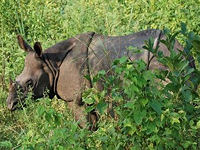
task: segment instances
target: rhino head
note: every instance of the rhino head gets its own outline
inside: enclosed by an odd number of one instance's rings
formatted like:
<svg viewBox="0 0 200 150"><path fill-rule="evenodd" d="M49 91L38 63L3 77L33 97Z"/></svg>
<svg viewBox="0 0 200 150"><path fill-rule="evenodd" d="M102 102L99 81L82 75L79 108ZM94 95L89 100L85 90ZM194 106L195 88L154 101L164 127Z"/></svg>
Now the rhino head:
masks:
<svg viewBox="0 0 200 150"><path fill-rule="evenodd" d="M43 57L41 44L38 42L35 43L33 48L25 42L23 38L20 35L17 37L20 48L24 50L27 54L25 60L25 65L23 70L21 74L17 77L15 81L10 83L8 99L7 97L7 103L8 109L12 110L16 110L16 105L19 101L20 98L22 102L23 101L27 95L28 92L31 91L34 99L41 98L47 89L51 91L51 88L52 90L53 78L51 71L45 62L44 58ZM50 91L51 95L53 95L52 92L51 93Z"/></svg>

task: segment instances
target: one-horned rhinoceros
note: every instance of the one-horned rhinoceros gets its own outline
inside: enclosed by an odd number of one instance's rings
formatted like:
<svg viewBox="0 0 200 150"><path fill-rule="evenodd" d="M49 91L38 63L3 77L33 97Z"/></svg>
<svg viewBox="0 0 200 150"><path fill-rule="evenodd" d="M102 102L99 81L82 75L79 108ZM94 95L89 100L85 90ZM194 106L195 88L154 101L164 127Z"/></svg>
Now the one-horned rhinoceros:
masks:
<svg viewBox="0 0 200 150"><path fill-rule="evenodd" d="M114 37L95 34L94 32L82 34L56 44L42 52L42 48L39 42L35 43L33 48L27 44L21 36L17 36L19 45L23 50L27 52L27 55L25 59L25 66L21 74L17 77L15 82L11 83L9 95L7 99L7 105L10 110L14 110L18 101L17 89L19 89L23 96L26 97L27 92L31 87L32 91L34 100L35 99L43 97L45 90L48 89L50 98L54 98L55 94L58 98L65 100L75 116L75 119L80 121L80 126L85 126L87 119L94 125L96 122L97 118L94 112L84 116L84 110L85 108L81 100L82 93L85 89L93 86L90 80L86 80L85 76L89 75L92 79L96 73L102 69L109 70L112 62L115 59L123 56L127 56L133 60L138 59L143 59L146 63L148 60L149 51L143 49L145 42L151 38L154 40L154 44L158 44L158 38L164 38L164 36L160 30L150 29L152 30L146 30L126 36L118 36ZM161 65L153 58L149 67L151 69L157 68L162 69L165 67ZM136 47L143 50L143 52L138 54L133 55L127 48L130 47ZM161 42L159 45L164 54L168 55L168 50ZM177 41L174 49L184 49Z"/></svg>

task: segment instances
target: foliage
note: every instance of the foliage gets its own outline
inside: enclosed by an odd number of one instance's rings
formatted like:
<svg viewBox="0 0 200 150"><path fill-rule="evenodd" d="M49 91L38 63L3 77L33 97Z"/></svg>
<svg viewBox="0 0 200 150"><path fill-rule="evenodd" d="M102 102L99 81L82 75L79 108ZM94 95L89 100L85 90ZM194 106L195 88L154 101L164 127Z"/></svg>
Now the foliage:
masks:
<svg viewBox="0 0 200 150"><path fill-rule="evenodd" d="M101 92L93 91L89 90L84 96L84 101L92 106L89 107L95 108L101 117L110 114L105 112L106 107L111 103L113 104L113 108L117 116L117 121L113 124L115 132L122 137L114 147L118 147L122 148L125 147L128 149L172 149L176 147L178 149L197 149L199 145L199 122L200 117L199 112L199 104L200 100L198 95L194 90L196 82L193 84L190 79L194 74L199 76L199 72L195 72L195 69L188 66L188 61L183 57L186 52L181 53L177 53L173 48L176 33L171 36L168 31L166 40L160 41L163 43L169 48L170 56L165 56L159 52L157 48L153 49L153 42L149 41L145 47L145 49L151 51L161 64L170 68L166 71L157 70L153 71L147 70L146 65L142 60L132 62L128 58L124 57L116 60L112 66L114 71L113 75L105 76L105 71L101 71L93 81L93 83L99 84L95 81L101 80L104 84L104 90ZM102 147L108 147L111 145L101 141ZM164 86L160 81L166 81L167 78L168 80ZM124 143L120 141L126 141Z"/></svg>
<svg viewBox="0 0 200 150"><path fill-rule="evenodd" d="M102 2L101 0L79 0L75 1L51 0L1 0L0 7L0 25L1 29L0 44L0 149L102 149L200 149L199 133L200 127L200 114L199 110L200 104L199 91L194 90L198 81L200 68L199 63L196 64L197 69L192 69L188 67L188 61L186 61L188 54L195 56L195 61L200 63L199 54L200 38L196 35L200 33L199 16L200 16L199 1L195 0L188 1L184 0L165 0L159 1L151 0L147 1L127 0L107 0ZM26 99L27 107L10 113L6 108L5 100L8 93L8 84L10 76L13 80L21 71L24 64L24 57L25 53L19 49L16 39L16 34L22 34L25 39L31 44L36 41L42 42L42 46L46 48L61 40L65 39L84 32L93 31L107 35L123 35L149 28L155 28L164 29L165 27L169 28L174 34L170 35L166 29L167 39L162 42L168 46L171 53L170 57L163 56L163 54L152 48L152 42L148 40L145 48L152 52L159 61L170 69L167 71L162 71L156 70L152 71L146 70L146 64L141 60L133 62L125 57L120 58L113 63L113 74L106 76L106 71L100 71L92 83L97 84L100 79L104 84L104 91L98 91L94 88L86 90L83 98L86 103L90 104L86 111L90 111L95 108L99 115L98 130L94 132L79 128L77 123L66 107L66 103L55 98L52 100L45 98L33 102L30 97ZM172 48L174 38L177 34L180 40L185 47L184 52L177 54ZM185 22L188 28L183 24L180 22ZM172 82L166 82L165 79Z"/></svg>

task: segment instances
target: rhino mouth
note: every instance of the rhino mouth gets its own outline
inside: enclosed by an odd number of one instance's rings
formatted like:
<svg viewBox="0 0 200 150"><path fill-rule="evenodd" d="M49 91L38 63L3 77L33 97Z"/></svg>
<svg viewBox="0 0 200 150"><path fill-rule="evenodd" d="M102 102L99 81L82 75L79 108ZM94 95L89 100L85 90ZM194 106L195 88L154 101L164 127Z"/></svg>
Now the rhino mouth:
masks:
<svg viewBox="0 0 200 150"><path fill-rule="evenodd" d="M26 106L26 104L20 100L16 100L18 101L15 101L11 103L7 104L7 108L11 111L14 111L18 109L21 109ZM20 101L20 102L19 103L19 101Z"/></svg>
<svg viewBox="0 0 200 150"><path fill-rule="evenodd" d="M24 100L27 96L26 97L27 93L22 87L22 86L17 83L18 82L13 82L10 86L9 90L9 94L7 100L6 99L7 104L7 108L11 111L15 111L14 110L22 108L23 106L25 106ZM22 107L20 107L21 105Z"/></svg>
<svg viewBox="0 0 200 150"><path fill-rule="evenodd" d="M17 101L12 103L11 103L7 105L8 109L11 111L13 111L17 109L17 106L18 102Z"/></svg>

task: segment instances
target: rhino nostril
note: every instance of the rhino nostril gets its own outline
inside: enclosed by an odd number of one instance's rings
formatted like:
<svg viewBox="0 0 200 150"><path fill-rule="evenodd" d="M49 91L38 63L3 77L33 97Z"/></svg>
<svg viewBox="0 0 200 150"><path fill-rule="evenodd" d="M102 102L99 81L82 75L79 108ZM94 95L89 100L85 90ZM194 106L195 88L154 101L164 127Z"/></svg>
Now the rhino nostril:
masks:
<svg viewBox="0 0 200 150"><path fill-rule="evenodd" d="M14 110L15 107L18 102L16 101L14 102L9 102L7 105L7 106L9 110Z"/></svg>

